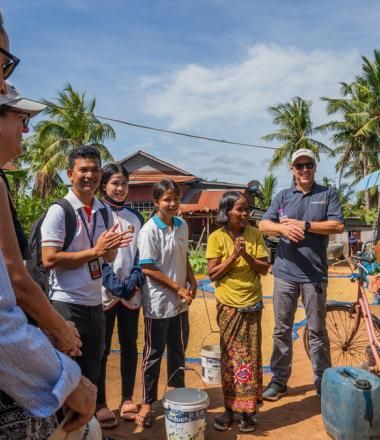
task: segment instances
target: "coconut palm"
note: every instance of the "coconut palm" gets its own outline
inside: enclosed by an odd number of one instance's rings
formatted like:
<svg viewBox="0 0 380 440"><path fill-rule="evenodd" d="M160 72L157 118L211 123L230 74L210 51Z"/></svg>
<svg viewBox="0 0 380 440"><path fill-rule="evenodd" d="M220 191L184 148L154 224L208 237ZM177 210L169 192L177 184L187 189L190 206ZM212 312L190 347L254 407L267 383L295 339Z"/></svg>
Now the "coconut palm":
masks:
<svg viewBox="0 0 380 440"><path fill-rule="evenodd" d="M115 132L109 124L102 123L94 114L96 99L87 100L85 93L80 93L74 90L68 83L59 94L55 102L43 101L48 106L44 113L49 115L49 119L41 121L35 127L35 135L28 140L27 149L30 153L30 169L37 173L35 190L42 195L51 189L55 184L59 172L67 168L69 155L75 149L81 145L90 145L98 149L102 160L106 162L114 160L112 155L104 144L104 141L115 139Z"/></svg>
<svg viewBox="0 0 380 440"><path fill-rule="evenodd" d="M343 119L332 121L320 127L321 131L333 131L333 140L336 146L334 153L338 158L336 168L342 177L350 177L353 184L371 172L380 168L379 157L378 153L380 144L379 134L380 124L380 52L375 50L373 63L363 56L362 74L356 77L355 81L351 84L341 83L341 98L321 98L327 102L327 114L339 114ZM370 192L365 190L365 207L370 209L371 203Z"/></svg>
<svg viewBox="0 0 380 440"><path fill-rule="evenodd" d="M263 185L261 187L262 198L258 200L258 204L260 208L265 209L266 209L271 205L274 191L277 184L277 178L272 174L268 174L264 179Z"/></svg>
<svg viewBox="0 0 380 440"><path fill-rule="evenodd" d="M325 152L331 152L330 148L313 137L318 130L313 127L310 114L312 103L311 101L307 101L299 97L294 97L290 102L282 103L277 106L269 108L269 112L273 115L273 124L280 126L275 132L265 135L262 139L266 141L276 141L282 144L276 149L269 167L270 171L285 161L290 163L292 154L298 149L305 148L312 150L318 159L320 151Z"/></svg>

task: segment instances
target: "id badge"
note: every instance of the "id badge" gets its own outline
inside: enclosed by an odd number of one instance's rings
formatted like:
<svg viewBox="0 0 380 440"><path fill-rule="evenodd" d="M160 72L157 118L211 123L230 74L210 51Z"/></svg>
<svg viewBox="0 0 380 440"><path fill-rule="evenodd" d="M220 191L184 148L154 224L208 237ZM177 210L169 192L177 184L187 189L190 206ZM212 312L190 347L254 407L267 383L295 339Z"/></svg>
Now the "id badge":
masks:
<svg viewBox="0 0 380 440"><path fill-rule="evenodd" d="M88 262L89 272L90 270L91 278L94 280L100 278L102 275L99 259L97 258Z"/></svg>

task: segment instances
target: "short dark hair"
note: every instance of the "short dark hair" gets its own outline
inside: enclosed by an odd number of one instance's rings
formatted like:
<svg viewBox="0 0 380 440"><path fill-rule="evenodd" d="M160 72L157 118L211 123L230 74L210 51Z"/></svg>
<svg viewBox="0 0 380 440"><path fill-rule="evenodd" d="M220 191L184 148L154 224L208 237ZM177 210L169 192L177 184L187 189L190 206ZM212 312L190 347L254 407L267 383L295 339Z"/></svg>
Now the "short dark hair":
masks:
<svg viewBox="0 0 380 440"><path fill-rule="evenodd" d="M101 168L101 160L99 151L94 147L90 146L82 145L75 149L70 153L69 160L69 169L73 169L75 164L75 160L78 159L96 159L99 161L99 165Z"/></svg>
<svg viewBox="0 0 380 440"><path fill-rule="evenodd" d="M129 174L126 168L123 166L119 164L115 163L111 163L106 165L102 168L102 176L100 184L100 189L102 193L104 193L103 189L103 185L106 185L114 174L123 174L128 181L129 179Z"/></svg>
<svg viewBox="0 0 380 440"><path fill-rule="evenodd" d="M219 209L215 220L218 225L223 226L227 226L229 219L228 214L232 209L237 200L243 197L248 200L246 196L242 193L238 191L228 191L223 194L219 204Z"/></svg>
<svg viewBox="0 0 380 440"><path fill-rule="evenodd" d="M154 184L152 196L154 201L158 201L166 191L172 190L179 196L181 196L181 191L177 183L170 179L164 179Z"/></svg>

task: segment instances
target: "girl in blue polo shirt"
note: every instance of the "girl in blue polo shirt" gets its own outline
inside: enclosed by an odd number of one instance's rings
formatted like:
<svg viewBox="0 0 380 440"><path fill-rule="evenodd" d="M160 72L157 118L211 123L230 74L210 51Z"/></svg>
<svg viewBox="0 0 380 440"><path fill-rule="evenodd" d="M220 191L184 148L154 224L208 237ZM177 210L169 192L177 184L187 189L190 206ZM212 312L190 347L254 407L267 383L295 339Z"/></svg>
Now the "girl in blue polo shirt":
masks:
<svg viewBox="0 0 380 440"><path fill-rule="evenodd" d="M143 272L146 276L146 282L142 289L143 293L142 297L145 329L145 341L142 366L143 384L143 401L136 422L139 426L147 427L152 425L151 406L153 402L157 400L157 391L161 360L166 346L168 358L167 363L167 370L170 386L177 387L184 387L184 373L182 369L170 378L178 368L185 365L185 352L189 336L188 313L188 307L196 293L197 285L187 256L188 250L188 228L185 221L177 217L181 196L179 187L174 181L167 179L156 183L153 188L153 199L157 213L142 227L138 240L138 244L140 255L140 263Z"/></svg>

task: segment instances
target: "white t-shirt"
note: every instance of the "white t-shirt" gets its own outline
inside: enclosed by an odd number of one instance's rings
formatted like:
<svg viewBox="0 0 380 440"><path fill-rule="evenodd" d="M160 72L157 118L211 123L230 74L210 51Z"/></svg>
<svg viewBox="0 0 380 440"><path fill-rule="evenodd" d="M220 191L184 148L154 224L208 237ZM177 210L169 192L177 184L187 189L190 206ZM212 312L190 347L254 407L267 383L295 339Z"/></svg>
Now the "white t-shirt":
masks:
<svg viewBox="0 0 380 440"><path fill-rule="evenodd" d="M140 265L153 264L163 273L182 287L186 287L187 269L188 237L188 227L186 222L178 217L173 217L173 228L168 227L156 214L143 227L140 232L138 240L138 245L140 256ZM145 317L154 319L169 318L188 310L187 302L182 301L181 297L174 291L148 276L143 287L143 309Z"/></svg>
<svg viewBox="0 0 380 440"><path fill-rule="evenodd" d="M134 265L138 249L138 236L143 225L143 217L136 211L127 207L117 208L111 207L114 223L119 225L117 232L126 231L128 228L133 227L132 240L127 247L120 248L114 261L111 265L113 271L118 278L124 281L128 278ZM106 311L120 301L127 307L135 308L133 305L134 301L134 297L129 300L124 300L114 296L104 287L102 287L102 296L103 306Z"/></svg>
<svg viewBox="0 0 380 440"><path fill-rule="evenodd" d="M101 296L102 278L92 279L89 268L88 263L86 263L75 269L71 269L55 268L50 271L49 282L49 298L53 300L89 306L96 306L101 304L102 300ZM98 211L105 206L96 198L94 198L91 215L90 222L88 222L88 218L83 204L71 189L65 197L70 202L76 213L76 232L73 240L66 250L68 252L77 252L92 248L91 243L82 219L79 213L80 210L87 225L87 229L91 239L94 232L93 240L93 244L95 244L99 236L107 228L104 223L102 214ZM41 227L41 247L53 246L62 248L64 243L65 235L65 214L63 208L58 205L52 205L48 211ZM113 225L113 218L111 210L107 206L108 214L108 229ZM99 257L100 268L104 259ZM94 225L96 220L96 226L94 231Z"/></svg>

